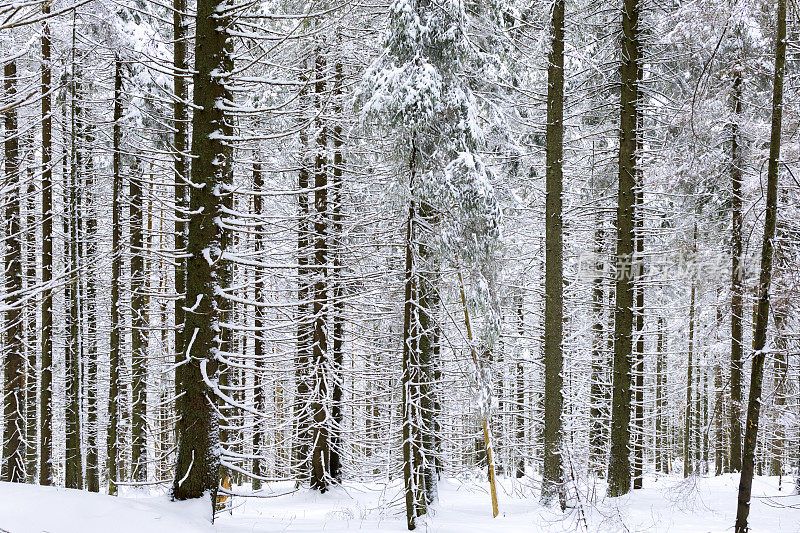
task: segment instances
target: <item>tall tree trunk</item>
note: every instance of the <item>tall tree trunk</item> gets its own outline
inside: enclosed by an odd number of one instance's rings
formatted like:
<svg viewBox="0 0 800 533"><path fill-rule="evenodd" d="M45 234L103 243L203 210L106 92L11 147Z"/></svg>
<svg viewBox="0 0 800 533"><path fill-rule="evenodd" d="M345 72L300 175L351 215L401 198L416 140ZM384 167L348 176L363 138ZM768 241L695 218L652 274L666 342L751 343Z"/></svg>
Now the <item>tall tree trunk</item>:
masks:
<svg viewBox="0 0 800 533"><path fill-rule="evenodd" d="M257 305L254 310L254 359L257 370L254 375L254 399L255 409L259 412L265 412L266 406L265 387L263 375L266 370L265 366L265 312L262 305ZM264 225L259 221L263 211L263 201L261 193L264 188L264 178L260 163L253 163L253 187L255 194L253 198L253 212L258 221L254 229L254 241L255 252L258 257L265 251ZM262 483L261 478L264 474L261 457L263 443L265 443L263 421L256 421L253 434L253 475L252 486L253 490L261 489ZM255 300L259 303L263 303L266 297L265 292L265 271L257 268L255 272L256 279L254 284Z"/></svg>
<svg viewBox="0 0 800 533"><path fill-rule="evenodd" d="M743 337L742 320L744 311L743 307L744 277L742 192L742 164L738 122L742 113L742 74L740 68L735 68L733 74L733 84L732 103L734 116L731 123L730 162L730 172L732 195L732 221L731 250L732 260L731 283L731 355L730 376L731 398L730 429L731 448L730 453L731 470L738 473L741 469L742 407L742 353Z"/></svg>
<svg viewBox="0 0 800 533"><path fill-rule="evenodd" d="M99 389L98 368L98 349L97 336L98 324L96 278L96 269L90 268L85 271L86 296L85 300L86 328L83 336L86 343L86 362L84 381L86 389L87 410L86 429L86 489L92 492L99 492L98 435L98 400ZM90 263L97 259L97 243L98 239L97 222L94 202L95 176L94 159L92 153L95 138L93 128L87 121L85 139L87 148L83 185L86 196L86 212L83 217L85 226L86 244L86 256Z"/></svg>
<svg viewBox="0 0 800 533"><path fill-rule="evenodd" d="M309 302L310 287L309 272L310 225L309 188L310 183L307 133L305 129L300 132L301 155L298 176L298 209L297 278L298 288L297 327L296 384L295 407L296 438L294 453L294 457L299 481L308 479L310 471L309 453L311 424L309 404L310 383L309 378L309 368L311 360L312 323L311 318L311 306ZM304 99L306 95L300 94L300 100Z"/></svg>
<svg viewBox="0 0 800 533"><path fill-rule="evenodd" d="M129 180L129 196L130 260L131 306L131 385L132 389L131 422L132 435L131 463L131 474L134 481L141 482L147 480L147 437L146 433L147 399L146 390L147 368L147 335L148 325L146 305L143 231L144 227L143 194L142 183L144 179L143 171L137 157L136 168L132 169L132 174Z"/></svg>
<svg viewBox="0 0 800 533"><path fill-rule="evenodd" d="M186 14L187 8L187 0L173 0L173 88L175 99L173 106L173 120L174 134L173 139L174 161L174 254L174 285L176 297L174 303L174 350L176 361L174 381L177 390L182 370L180 362L184 359L185 347L183 331L185 317L186 269L186 260L185 255L186 247L188 206L187 183L189 179L188 136L188 102L189 96L186 78L189 74L189 67L187 59L188 25Z"/></svg>
<svg viewBox="0 0 800 533"><path fill-rule="evenodd" d="M121 229L120 212L122 200L121 152L123 107L122 102L122 62L118 56L115 60L114 104L112 141L113 145L112 156L112 171L113 175L112 192L112 245L110 295L110 337L108 422L107 445L107 465L109 481L108 493L114 496L117 492L117 483L119 479L118 464L120 460L119 431L121 389L120 384L120 347L122 322L120 314L120 282L122 262L121 255Z"/></svg>
<svg viewBox="0 0 800 533"><path fill-rule="evenodd" d="M548 504L557 493L563 510L565 505L563 483L562 460L563 357L562 353L563 321L563 267L562 263L563 245L562 193L563 155L564 31L565 0L554 0L551 27L552 36L551 49L549 53L546 140L546 195L545 218L546 249L545 272L544 360L545 366L544 433L542 501Z"/></svg>
<svg viewBox="0 0 800 533"><path fill-rule="evenodd" d="M4 319L5 352L3 361L4 373L4 415L2 480L10 482L25 482L25 445L23 437L25 424L23 413L25 396L24 383L25 368L24 335L22 312L22 275L20 230L21 226L20 191L21 184L20 173L19 136L16 98L17 94L17 78L16 61L10 60L4 66L4 91L8 106L4 114L4 142L6 183L4 200L5 246L5 295L3 299L6 307Z"/></svg>
<svg viewBox="0 0 800 533"><path fill-rule="evenodd" d="M762 248L757 315L755 323L753 347L754 352L752 366L745 438L742 461L742 473L740 479L735 533L744 533L748 530L747 521L750 508L750 501L754 467L754 457L758 432L761 393L762 387L770 301L770 288L772 277L774 241L776 229L779 171L786 47L786 0L777 0L777 29L773 91L772 118L767 183L766 213Z"/></svg>
<svg viewBox="0 0 800 533"><path fill-rule="evenodd" d="M318 52L315 67L315 87L317 110L317 128L314 182L314 217L313 226L314 234L313 307L312 388L311 411L314 423L312 429L311 488L324 493L327 489L329 465L329 393L331 370L331 364L328 343L328 254L327 237L329 220L328 189L327 128L320 117L324 103L326 64L324 56Z"/></svg>
<svg viewBox="0 0 800 533"><path fill-rule="evenodd" d="M79 148L79 108L77 100L79 94L74 55L75 25L73 21L73 67L69 82L70 100L70 122L71 126L70 139L70 164L69 183L65 190L66 217L67 227L65 232L70 278L64 292L66 306L68 310L67 323L68 336L65 356L67 409L66 416L66 447L65 484L67 488L83 489L80 403L81 363L79 327L81 298L80 297L80 271L78 237L78 224L81 205L78 187L78 172L81 165L82 154Z"/></svg>
<svg viewBox="0 0 800 533"><path fill-rule="evenodd" d="M415 529L417 518L425 514L427 510L425 494L422 458L422 417L420 411L420 385L424 379L421 366L419 303L419 281L416 271L416 260L417 232L419 212L414 195L417 160L416 147L413 142L409 160L411 197L407 222L405 246L404 297L402 398L403 420L402 424L403 446L403 466L404 488L407 524L409 530Z"/></svg>
<svg viewBox="0 0 800 533"><path fill-rule="evenodd" d="M637 157L638 117L640 112L638 102L638 81L640 54L638 21L640 10L639 0L624 0L622 22L623 36L621 42L621 106L619 153L619 189L618 193L616 267L613 384L611 437L611 455L609 463L609 480L608 495L614 497L629 493L631 486L631 473L629 453L631 408L631 377L634 270L633 266L634 250L634 222Z"/></svg>
<svg viewBox="0 0 800 533"><path fill-rule="evenodd" d="M333 333L332 340L332 394L331 421L329 443L329 474L332 481L341 482L342 433L343 412L342 408L343 380L344 304L344 288L342 282L342 251L343 247L342 202L342 180L344 163L343 148L344 143L342 122L343 110L343 67L341 61L335 63L334 111L336 122L333 129L333 154L331 215L332 225L331 230L334 247L333 253L332 288Z"/></svg>
<svg viewBox="0 0 800 533"><path fill-rule="evenodd" d="M50 29L47 17L50 12L50 2L44 2L42 8L43 18L41 40L41 85L42 187L42 270L41 339L40 414L39 439L39 485L53 485L52 448L52 376L53 354L53 292L50 286L53 274L53 192L52 169L52 82L50 45L51 47Z"/></svg>
<svg viewBox="0 0 800 533"><path fill-rule="evenodd" d="M220 330L221 309L226 306L220 291L225 289L228 278L223 255L229 243L228 232L219 221L231 194L232 170L232 147L229 140L233 133L233 125L224 108L216 103L232 101L232 95L228 87L228 75L233 69L232 49L234 44L227 34L230 17L226 2L222 0L197 0L196 28L192 152L194 156L191 173L190 217L187 242L187 286L184 334L186 339L185 356L179 386L178 453L172 495L179 500L201 497L207 491L211 491L213 503L217 491L220 461L218 416L212 402L216 392L218 361L217 354L221 346Z"/></svg>

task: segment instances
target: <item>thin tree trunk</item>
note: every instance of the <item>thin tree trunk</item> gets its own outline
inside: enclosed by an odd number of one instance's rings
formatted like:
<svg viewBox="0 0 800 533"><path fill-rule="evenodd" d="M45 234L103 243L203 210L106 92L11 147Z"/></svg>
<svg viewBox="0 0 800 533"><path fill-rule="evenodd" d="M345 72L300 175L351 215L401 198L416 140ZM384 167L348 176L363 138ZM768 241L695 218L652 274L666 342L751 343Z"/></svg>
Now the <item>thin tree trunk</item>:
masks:
<svg viewBox="0 0 800 533"><path fill-rule="evenodd" d="M601 477L605 476L605 436L603 418L604 414L605 394L603 383L605 374L604 331L604 313L603 264L602 257L604 236L602 212L598 212L597 221L597 226L594 239L595 264L591 266L595 269L595 277L593 281L593 294L592 307L594 324L593 325L591 381L590 386L590 414L591 422L589 439L590 447L589 463L592 472Z"/></svg>
<svg viewBox="0 0 800 533"><path fill-rule="evenodd" d="M110 336L108 426L107 441L107 465L109 481L108 493L114 496L117 492L117 483L119 479L118 464L120 460L119 438L120 400L120 349L121 326L119 288L121 273L121 226L120 217L122 184L121 163L122 118L123 114L122 95L122 63L118 56L115 61L115 80L112 143L113 141L112 166L113 179L112 188L112 247L110 293Z"/></svg>
<svg viewBox="0 0 800 533"><path fill-rule="evenodd" d="M41 83L42 187L42 272L41 341L40 414L39 437L39 485L53 485L52 448L52 376L53 354L53 292L50 286L53 274L53 201L52 160L52 91L51 56L50 49L51 43L49 23L46 18L50 12L50 2L44 2L42 8L42 12L45 19L42 24L41 45Z"/></svg>
<svg viewBox="0 0 800 533"><path fill-rule="evenodd" d="M80 282L78 236L78 215L81 205L78 192L78 170L81 165L81 155L78 144L78 128L77 117L79 113L77 99L79 94L74 55L75 25L73 21L73 66L69 84L70 100L70 141L71 145L69 183L65 189L66 223L67 227L65 232L70 278L65 289L65 304L68 310L67 324L68 336L65 356L67 408L66 417L66 449L65 484L67 488L83 489L80 402L80 377L81 362L79 328L81 298L79 288Z"/></svg>
<svg viewBox="0 0 800 533"><path fill-rule="evenodd" d="M666 375L666 357L664 341L664 320L663 316L658 316L658 328L656 344L656 415L655 430L656 434L655 453L655 461L656 471L661 473L668 474L668 464L667 460L668 448L667 444L668 438L667 432L665 427L666 409L665 395Z"/></svg>
<svg viewBox="0 0 800 533"><path fill-rule="evenodd" d="M85 272L86 294L85 302L86 322L86 329L83 335L86 341L86 361L84 381L86 388L87 407L86 450L86 489L92 492L99 492L98 435L98 400L99 389L98 368L98 349L97 336L98 324L96 291L96 269L89 269ZM95 138L92 126L86 124L85 145L89 147L86 157L86 169L84 179L84 190L86 194L86 212L84 217L86 240L86 256L91 263L97 258L97 244L98 238L96 213L94 209L95 171L92 150Z"/></svg>
<svg viewBox="0 0 800 533"><path fill-rule="evenodd" d="M731 404L730 429L731 441L730 459L732 472L741 471L742 405L742 353L743 337L742 320L744 311L743 306L744 263L742 234L743 228L742 197L742 167L738 120L742 113L742 72L736 67L733 74L733 89L732 100L734 119L731 123L731 142L730 171L732 194L732 227L731 244L732 248L731 295L731 363L730 370Z"/></svg>
<svg viewBox="0 0 800 533"><path fill-rule="evenodd" d="M788 364L788 346L784 331L786 317L785 309L775 309L774 316L776 331L776 350L773 365L773 382L775 418L775 427L772 439L770 458L770 476L782 476L785 441L784 425L783 421L786 414L784 411L787 398Z"/></svg>
<svg viewBox="0 0 800 533"><path fill-rule="evenodd" d="M683 476L686 477L693 473L693 457L691 451L692 442L693 416L696 416L692 409L693 405L694 340L695 318L695 298L696 288L693 280L690 291L689 327L688 348L687 373L687 380L684 428L683 456L684 462Z"/></svg>
<svg viewBox="0 0 800 533"><path fill-rule="evenodd" d="M563 151L564 33L565 0L555 0L551 25L552 39L549 53L546 140L546 191L545 224L546 241L545 278L544 358L545 366L544 433L542 501L548 504L557 493L563 510L566 504L563 486L562 458L563 362L562 348L563 326L563 267L562 263L563 243L562 197Z"/></svg>
<svg viewBox="0 0 800 533"><path fill-rule="evenodd" d="M516 430L515 475L518 479L524 477L525 473L525 456L522 451L525 440L525 428L526 424L525 417L525 375L522 360L522 349L517 349L516 370L516 393L515 426ZM518 343L522 342L525 334L524 321L523 294L517 295L517 325L519 338Z"/></svg>
<svg viewBox="0 0 800 533"><path fill-rule="evenodd" d="M147 481L147 442L146 427L147 403L146 390L147 368L147 331L148 325L145 292L144 243L143 239L144 221L142 181L144 177L137 157L137 163L129 180L129 196L130 260L131 306L131 385L132 389L131 422L131 474L134 481L138 482Z"/></svg>
<svg viewBox="0 0 800 533"><path fill-rule="evenodd" d="M311 359L311 306L308 300L310 292L309 267L309 260L308 256L310 245L309 216L310 212L308 191L310 182L308 158L308 142L306 129L300 132L301 158L298 173L298 215L297 272L298 288L297 327L296 384L295 407L296 438L294 456L299 481L308 479L310 471L309 451L311 424L309 405L310 384L309 379L309 367ZM301 100L306 96L301 94Z"/></svg>
<svg viewBox="0 0 800 533"><path fill-rule="evenodd" d="M633 489L641 489L643 485L644 443L644 366L645 362L644 357L645 346L644 337L644 286L638 282L635 287L635 322L636 340L634 378L635 385L634 392L635 411L634 416L634 455L632 476L633 476ZM634 229L636 250L634 265L637 278L643 276L644 238L642 233L643 229L643 214L642 210L644 181L641 169L637 169L636 212ZM642 144L641 134L637 141L637 147L641 152ZM639 78L641 82L641 69Z"/></svg>
<svg viewBox="0 0 800 533"><path fill-rule="evenodd" d="M744 533L748 530L747 520L750 508L750 501L754 467L754 457L758 432L761 393L762 387L770 301L770 288L772 277L774 241L776 229L780 152L786 48L786 0L778 0L777 30L773 92L772 117L767 183L766 213L762 249L757 315L755 323L753 347L754 352L751 375L750 393L748 404L746 429L742 460L742 473L740 479L735 533Z"/></svg>
<svg viewBox="0 0 800 533"><path fill-rule="evenodd" d="M25 341L26 363L25 388L25 408L26 480L30 483L36 483L37 453L38 449L36 436L37 428L37 325L35 304L31 302L25 306ZM33 175L35 164L33 159L34 147L32 138L28 144L30 157L27 165L26 210L25 234L26 238L25 259L25 291L29 295L37 284L37 242L36 189Z"/></svg>
<svg viewBox="0 0 800 533"><path fill-rule="evenodd" d="M266 325L264 308L258 304L254 310L254 355L255 365L259 369L254 375L254 399L255 409L260 412L264 412L266 408L266 403L263 374L265 370L265 347L264 330ZM253 474L252 487L254 491L262 488L262 481L260 477L264 475L261 458L262 446L265 440L264 436L263 421L256 421L253 434ZM263 172L259 163L253 163L253 188L256 193L253 197L253 212L256 217L261 217L263 210L263 199L261 192L264 188ZM265 300L265 272L261 269L256 269L255 274L256 278L254 286L255 300L260 303ZM259 222L254 229L254 245L257 256L263 253L265 248L264 226ZM281 412L277 408L275 412Z"/></svg>
<svg viewBox="0 0 800 533"><path fill-rule="evenodd" d="M334 150L332 175L333 180L331 208L332 214L332 237L334 241L332 280L333 301L332 306L333 313L332 362L332 393L331 422L329 443L330 451L329 475L332 481L341 482L342 433L343 412L342 407L343 381L344 304L344 290L341 278L343 239L342 213L342 180L344 163L343 150L344 141L342 124L343 108L343 67L341 61L335 64L335 84L334 91L335 99L334 110L336 121L333 131L333 146Z"/></svg>

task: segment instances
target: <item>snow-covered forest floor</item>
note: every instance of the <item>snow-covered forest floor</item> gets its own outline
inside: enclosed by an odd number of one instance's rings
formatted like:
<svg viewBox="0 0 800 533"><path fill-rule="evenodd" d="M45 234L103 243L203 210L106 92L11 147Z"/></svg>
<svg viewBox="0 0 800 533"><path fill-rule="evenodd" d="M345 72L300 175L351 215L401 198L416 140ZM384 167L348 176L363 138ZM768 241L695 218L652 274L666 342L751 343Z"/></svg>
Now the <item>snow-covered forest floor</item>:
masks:
<svg viewBox="0 0 800 533"><path fill-rule="evenodd" d="M262 492L267 498L234 498L231 511L218 514L215 525L210 524L207 501L172 502L164 495L129 494L119 498L68 489L0 482L0 531L16 533L261 533L281 531L309 533L351 531L406 531L400 481L389 484L346 483L322 495L305 490L295 491L292 483L272 484ZM738 474L715 477L684 479L675 475L645 478L645 488L616 499L604 498L605 486L600 482L582 495L582 506L573 506L563 513L557 507L547 508L539 505L534 483L501 478L500 517L492 519L487 484L450 479L441 483L440 500L429 517L417 526L420 531L464 533L475 532L550 532L569 531L638 532L730 532L734 523ZM793 493L793 479L785 477L780 491L778 477L757 477L754 482L750 525L754 533L800 533L800 496Z"/></svg>

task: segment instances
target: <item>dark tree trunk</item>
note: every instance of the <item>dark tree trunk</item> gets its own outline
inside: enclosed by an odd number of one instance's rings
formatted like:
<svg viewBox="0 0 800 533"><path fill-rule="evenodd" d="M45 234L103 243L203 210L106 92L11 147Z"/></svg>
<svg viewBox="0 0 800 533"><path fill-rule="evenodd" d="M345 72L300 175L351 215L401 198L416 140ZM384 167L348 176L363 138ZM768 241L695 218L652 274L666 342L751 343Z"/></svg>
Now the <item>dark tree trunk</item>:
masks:
<svg viewBox="0 0 800 533"><path fill-rule="evenodd" d="M79 93L77 78L75 71L74 44L75 37L73 24L73 69L69 85L70 94L71 128L70 137L71 145L69 183L65 189L66 221L65 236L65 250L68 260L70 278L64 292L66 306L68 310L67 323L68 336L65 357L67 406L66 411L66 447L65 484L67 488L83 489L80 404L81 364L79 325L81 300L79 288L80 284L78 234L78 224L81 205L78 187L78 172L81 165L81 152L79 148L78 116L79 110L77 101Z"/></svg>
<svg viewBox="0 0 800 533"><path fill-rule="evenodd" d="M313 419L312 436L311 476L310 480L311 488L324 493L327 489L329 466L329 437L330 421L328 417L330 404L328 389L330 385L331 365L328 342L328 259L328 193L327 128L319 117L324 103L326 65L324 57L318 53L315 66L315 88L318 117L317 124L316 150L314 180L314 213L313 226L314 234L313 307L312 386L311 412Z"/></svg>
<svg viewBox="0 0 800 533"><path fill-rule="evenodd" d="M10 60L4 66L4 92L10 107L4 112L4 142L6 185L4 189L5 259L5 294L3 299L6 309L3 323L4 329L4 414L2 480L9 482L25 482L25 444L23 439L25 420L23 416L25 392L24 387L25 364L24 333L22 314L22 275L20 230L21 226L20 191L21 182L20 175L19 136L16 99L17 95L17 78L16 61Z"/></svg>
<svg viewBox="0 0 800 533"><path fill-rule="evenodd" d="M254 355L255 365L259 369L254 376L254 399L255 409L260 412L265 412L266 402L263 374L266 370L265 365L265 312L263 306L257 305L254 310ZM264 472L261 459L262 447L265 440L264 435L263 423L257 421L253 434L253 475L252 486L253 490L261 489ZM255 192L253 199L253 212L256 217L261 217L263 209L263 201L261 193L264 188L264 181L263 172L259 163L253 163L253 188ZM261 303L265 301L265 272L260 269L256 269L255 274L256 278L254 288L256 302ZM265 244L264 227L259 218L259 222L254 229L254 245L256 254L259 255L264 252Z"/></svg>
<svg viewBox="0 0 800 533"><path fill-rule="evenodd" d="M194 103L192 153L195 157L191 172L190 216L187 241L187 309L183 331L186 339L185 356L178 386L182 395L178 402L178 451L172 495L179 500L202 497L206 491L211 491L213 502L217 491L220 461L218 416L212 403L216 394L210 385L216 386L219 361L217 355L222 343L219 332L222 311L227 305L220 291L227 288L228 276L224 256L229 240L228 231L218 222L229 202L232 177L232 146L229 140L233 133L233 125L225 110L216 102L233 101L226 75L233 70L232 52L233 44L227 33L230 17L226 2L219 0L199 0L197 5L194 82Z"/></svg>
<svg viewBox="0 0 800 533"><path fill-rule="evenodd" d="M525 474L525 456L522 450L525 439L525 428L526 424L525 415L525 376L522 358L522 351L518 349L515 369L516 397L515 421L516 443L517 449L515 453L515 478L523 478ZM523 295L519 294L516 298L517 323L519 343L523 341L525 333L524 322L524 309L523 305L524 301Z"/></svg>
<svg viewBox="0 0 800 533"><path fill-rule="evenodd" d="M696 290L694 281L692 283L690 293L689 326L686 394L683 448L683 455L684 463L683 476L687 477L694 472L693 466L693 457L691 452L692 442L693 416L696 416L692 409L693 403L694 341L695 311L695 296Z"/></svg>
<svg viewBox="0 0 800 533"><path fill-rule="evenodd" d="M36 308L34 302L30 302L25 305L25 343L26 361L25 384L25 425L26 463L26 481L30 483L36 483L37 451L37 390L38 386L37 373L37 331ZM34 152L33 139L31 139L28 146L30 156L27 167L26 206L25 241L25 290L28 295L33 291L37 284L37 241L36 188L33 175L35 164L33 157Z"/></svg>
<svg viewBox="0 0 800 533"><path fill-rule="evenodd" d="M53 485L52 448L52 376L53 354L53 290L49 287L53 274L53 192L52 169L52 95L51 56L50 49L51 43L49 23L46 19L42 23L41 46L41 82L42 188L42 272L41 339L40 415L39 438L39 485ZM42 7L43 16L47 17L50 12L50 5L46 1Z"/></svg>
<svg viewBox="0 0 800 533"><path fill-rule="evenodd" d="M343 148L344 141L342 124L343 108L343 67L341 61L335 64L334 110L336 121L333 131L333 146L334 150L332 175L333 181L331 205L332 217L331 233L334 240L332 280L332 309L333 313L332 360L332 393L331 422L329 444L330 449L329 472L330 479L336 482L341 482L342 432L343 413L342 404L343 385L342 381L344 329L344 288L342 282L342 251L343 247L342 202L342 180L344 163Z"/></svg>
<svg viewBox="0 0 800 533"><path fill-rule="evenodd" d="M147 456L146 417L147 405L146 388L147 334L148 326L145 289L144 244L143 238L144 224L143 195L142 186L143 178L141 166L138 160L129 180L129 195L128 199L129 211L130 243L131 323L131 385L132 389L131 422L131 474L134 481L141 482L147 480Z"/></svg>
<svg viewBox="0 0 800 533"><path fill-rule="evenodd" d="M608 495L613 497L627 494L631 488L631 467L629 454L631 409L631 375L634 284L635 278L633 265L634 251L634 231L637 153L637 132L639 120L638 85L640 54L638 21L640 10L639 0L624 0L622 20L621 61L620 71L621 81L621 106L619 153L619 184L617 214L616 278L615 299L614 350L611 437L611 452L609 464L609 480Z"/></svg>
<svg viewBox="0 0 800 533"><path fill-rule="evenodd" d="M121 390L120 381L121 346L120 346L122 322L120 312L121 245L121 229L120 212L122 200L121 152L123 107L122 102L122 61L117 57L115 63L115 82L112 143L113 141L112 166L113 179L112 188L112 247L110 293L110 334L108 428L107 439L107 463L109 482L109 494L114 495L118 492L116 483L119 479L118 464L120 460L119 435L120 405Z"/></svg>
<svg viewBox="0 0 800 533"><path fill-rule="evenodd" d="M86 345L85 372L84 381L86 389L87 410L86 429L86 489L92 492L99 492L98 435L98 404L97 400L99 392L98 367L98 351L97 334L98 326L96 276L96 269L87 269L84 275L86 290L85 307L86 329L83 335ZM96 213L94 209L95 171L92 150L95 138L93 128L87 121L85 139L87 148L83 186L86 196L86 211L83 217L85 226L86 256L90 263L97 259L97 244L98 238Z"/></svg>
<svg viewBox="0 0 800 533"><path fill-rule="evenodd" d="M309 369L311 360L312 323L309 299L310 291L309 269L310 225L309 188L310 182L308 154L308 142L306 130L301 130L300 135L301 154L298 175L298 208L297 279L298 286L297 329L296 382L295 407L296 439L294 445L294 458L298 481L308 480L310 471L310 459L309 455L311 424L309 403L310 381ZM301 93L300 98L304 99L305 95Z"/></svg>
<svg viewBox="0 0 800 533"><path fill-rule="evenodd" d="M634 455L632 476L634 489L641 489L643 485L644 443L644 379L645 363L644 354L645 350L644 333L644 285L638 282L635 287L635 326L636 338L634 380L635 384L634 393L635 410L634 415ZM637 278L641 279L643 275L644 244L643 227L643 213L642 209L644 180L641 169L637 169L637 178L635 226L635 239L636 251L634 265ZM637 148L640 152L642 148L642 138L640 134L637 139ZM640 68L639 80L641 81L641 70Z"/></svg>
<svg viewBox="0 0 800 533"><path fill-rule="evenodd" d="M173 109L174 135L173 140L174 162L174 197L175 201L174 218L174 283L176 298L174 302L174 345L176 364L174 380L177 391L182 369L180 362L184 359L185 347L183 331L185 317L186 269L186 260L185 255L186 247L188 206L187 183L189 179L188 136L188 102L189 96L186 78L189 74L189 67L187 59L188 25L186 16L187 0L173 0L173 87L175 98Z"/></svg>
<svg viewBox="0 0 800 533"><path fill-rule="evenodd" d="M732 247L731 303L731 357L730 376L731 398L730 429L731 448L730 453L731 470L738 473L741 469L742 409L742 354L743 336L742 321L743 315L744 265L742 233L743 229L742 196L742 167L738 120L742 112L742 73L737 67L733 74L733 92L732 96L734 119L731 124L731 142L730 171L732 194L732 233L731 237Z"/></svg>
<svg viewBox="0 0 800 533"><path fill-rule="evenodd" d="M656 435L655 452L655 463L656 471L661 473L668 474L668 463L667 459L668 451L667 440L668 442L668 436L665 425L666 414L666 363L664 321L664 317L658 316L658 328L656 346L656 412L655 431Z"/></svg>
<svg viewBox="0 0 800 533"><path fill-rule="evenodd" d="M564 27L565 0L555 0L551 25L552 39L549 53L546 140L546 192L545 223L546 243L545 275L544 360L545 366L544 433L542 501L548 503L558 494L563 510L565 503L561 454L562 450L563 368L562 342L563 314L563 274L562 255L563 251L562 188L563 158Z"/></svg>
<svg viewBox="0 0 800 533"><path fill-rule="evenodd" d="M603 419L605 412L604 406L606 402L604 386L605 368L604 337L603 333L605 312L604 308L603 271L604 264L602 259L604 235L602 213L598 212L596 229L594 241L595 264L590 266L595 269L595 277L593 281L593 293L592 310L594 315L592 361L590 391L590 414L591 422L589 439L590 447L590 456L589 460L591 471L601 477L605 475L605 465L606 461L605 446L606 439Z"/></svg>
<svg viewBox="0 0 800 533"><path fill-rule="evenodd" d="M776 226L782 118L786 47L786 0L778 0L777 28L770 145L767 181L766 214L762 246L761 265L758 289L758 304L755 324L753 346L754 353L753 358L745 437L742 459L742 473L740 479L735 533L745 533L748 528L747 518L749 513L756 444L758 433L759 417L768 322L770 301L770 287L772 279L773 255Z"/></svg>

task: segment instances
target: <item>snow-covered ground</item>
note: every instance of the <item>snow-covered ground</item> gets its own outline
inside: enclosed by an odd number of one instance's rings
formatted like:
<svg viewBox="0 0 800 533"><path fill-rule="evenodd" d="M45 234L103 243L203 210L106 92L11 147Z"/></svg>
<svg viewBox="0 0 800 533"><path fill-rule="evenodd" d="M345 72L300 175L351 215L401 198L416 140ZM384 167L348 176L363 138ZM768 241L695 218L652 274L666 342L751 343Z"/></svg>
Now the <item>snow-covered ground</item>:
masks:
<svg viewBox="0 0 800 533"><path fill-rule="evenodd" d="M282 531L308 533L354 531L406 531L399 484L346 484L323 495L306 491L294 491L292 484L275 484L261 494L272 497L255 499L234 498L232 511L219 515L212 526L207 502L170 502L166 496L132 496L116 498L72 490L0 483L0 532L22 533L261 533ZM600 484L595 487L596 501L588 501L589 494L582 494L582 504L573 506L564 514L557 508L544 508L537 503L536 488L508 479L501 479L500 517L492 519L487 484L449 480L440 484L440 499L433 513L419 523L418 531L463 533L478 532L496 532L631 531L694 533L731 531L735 513L738 475L685 480L675 477L647 478L643 489L618 499L601 498L606 488ZM778 491L778 478L755 479L750 523L754 533L800 533L800 496L792 495L792 479L784 479L783 491Z"/></svg>

